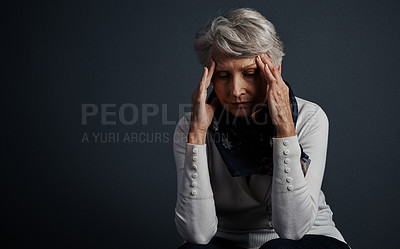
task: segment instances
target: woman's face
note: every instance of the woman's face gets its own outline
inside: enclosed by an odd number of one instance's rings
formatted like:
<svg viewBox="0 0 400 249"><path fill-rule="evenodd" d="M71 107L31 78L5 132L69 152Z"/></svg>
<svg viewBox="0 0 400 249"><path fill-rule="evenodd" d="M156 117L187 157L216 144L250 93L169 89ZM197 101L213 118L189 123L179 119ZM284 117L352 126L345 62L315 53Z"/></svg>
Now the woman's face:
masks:
<svg viewBox="0 0 400 249"><path fill-rule="evenodd" d="M222 54L218 54L213 56L216 66L212 79L212 84L216 94L222 106L232 114L238 117L245 117L249 116L265 104L267 97L267 92L268 86L262 78L256 63L255 57L234 59Z"/></svg>

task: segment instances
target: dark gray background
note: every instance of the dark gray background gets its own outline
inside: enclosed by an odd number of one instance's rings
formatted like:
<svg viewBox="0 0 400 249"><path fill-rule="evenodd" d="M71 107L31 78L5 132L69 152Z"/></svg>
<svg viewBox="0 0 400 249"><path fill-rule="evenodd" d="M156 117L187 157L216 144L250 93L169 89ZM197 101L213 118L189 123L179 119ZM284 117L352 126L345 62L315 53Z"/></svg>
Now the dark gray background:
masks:
<svg viewBox="0 0 400 249"><path fill-rule="evenodd" d="M161 113L149 119L145 126L140 118L136 125L126 126L114 117L117 125L101 125L100 116L89 118L87 126L81 123L81 104L116 104L115 112L123 103L133 103L140 108L144 104L168 105L167 120L179 120L178 104L190 102L190 97L200 78L202 70L196 60L192 45L195 31L219 13L235 7L254 7L274 23L285 45L283 77L291 83L296 95L317 103L324 109L330 119L330 136L327 165L323 187L338 227L353 248L398 248L399 201L399 115L398 106L400 45L399 22L400 5L394 1L107 1L6 1L2 6L3 53L6 65L2 69L2 84L1 181L1 243L11 248L175 248L182 242L174 226L174 212L176 181L172 144L174 125L163 125ZM118 133L166 133L169 141L140 143L81 143L83 132Z"/></svg>

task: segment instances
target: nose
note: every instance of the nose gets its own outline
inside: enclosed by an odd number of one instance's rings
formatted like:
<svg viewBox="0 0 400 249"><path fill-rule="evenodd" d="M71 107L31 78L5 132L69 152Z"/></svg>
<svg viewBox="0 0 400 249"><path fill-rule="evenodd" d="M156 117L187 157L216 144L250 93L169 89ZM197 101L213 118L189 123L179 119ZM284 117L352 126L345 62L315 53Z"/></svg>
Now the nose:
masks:
<svg viewBox="0 0 400 249"><path fill-rule="evenodd" d="M239 76L233 76L231 80L231 94L235 97L239 98L240 96L245 94L246 91L245 86L245 81Z"/></svg>

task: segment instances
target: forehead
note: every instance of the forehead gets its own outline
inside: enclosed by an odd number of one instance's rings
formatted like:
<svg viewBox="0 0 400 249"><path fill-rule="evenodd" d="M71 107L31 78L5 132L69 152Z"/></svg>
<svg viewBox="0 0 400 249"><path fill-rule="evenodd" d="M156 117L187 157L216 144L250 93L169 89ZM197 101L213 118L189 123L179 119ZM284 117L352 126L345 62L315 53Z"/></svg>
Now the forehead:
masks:
<svg viewBox="0 0 400 249"><path fill-rule="evenodd" d="M216 62L216 70L239 70L253 66L256 67L256 64L255 57L237 58L233 58L226 55L217 54L213 56L213 60Z"/></svg>

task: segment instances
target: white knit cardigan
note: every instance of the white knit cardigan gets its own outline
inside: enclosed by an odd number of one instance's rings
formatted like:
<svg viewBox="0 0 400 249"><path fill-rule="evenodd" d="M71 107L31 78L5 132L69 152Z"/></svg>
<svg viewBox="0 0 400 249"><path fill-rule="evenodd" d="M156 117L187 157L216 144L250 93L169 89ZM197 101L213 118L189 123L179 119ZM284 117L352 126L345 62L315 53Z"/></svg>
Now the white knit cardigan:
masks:
<svg viewBox="0 0 400 249"><path fill-rule="evenodd" d="M174 154L177 172L177 199L175 211L175 220L178 231L185 240L193 243L202 244L208 243L213 236L218 236L232 241L243 248L258 248L269 240L276 238L300 239L306 234L317 234L329 236L345 242L342 236L335 226L332 217L333 213L325 201L325 197L321 189L325 166L328 138L328 120L326 114L318 105L300 98L296 97L299 111L296 127L296 136L281 138L273 138L273 161L274 167L273 176L263 175L253 175L248 185L245 177L232 177L226 167L211 137L207 136L205 145L187 144L187 136L190 124L190 112L182 117L176 127L174 137ZM300 148L300 143L305 153L309 155L311 163L305 177L300 165Z"/></svg>

